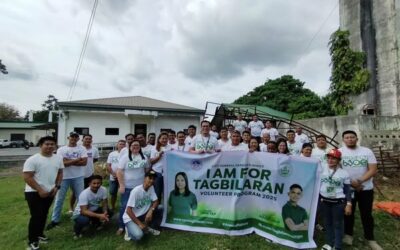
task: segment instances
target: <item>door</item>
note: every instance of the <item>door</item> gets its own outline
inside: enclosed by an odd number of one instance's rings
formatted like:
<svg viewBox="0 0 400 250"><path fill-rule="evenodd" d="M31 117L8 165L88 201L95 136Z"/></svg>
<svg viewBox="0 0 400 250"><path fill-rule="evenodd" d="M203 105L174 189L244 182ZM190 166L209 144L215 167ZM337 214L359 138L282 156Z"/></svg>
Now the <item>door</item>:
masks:
<svg viewBox="0 0 400 250"><path fill-rule="evenodd" d="M147 124L135 124L134 127L134 133L135 135L139 134L143 134L146 138L147 134Z"/></svg>

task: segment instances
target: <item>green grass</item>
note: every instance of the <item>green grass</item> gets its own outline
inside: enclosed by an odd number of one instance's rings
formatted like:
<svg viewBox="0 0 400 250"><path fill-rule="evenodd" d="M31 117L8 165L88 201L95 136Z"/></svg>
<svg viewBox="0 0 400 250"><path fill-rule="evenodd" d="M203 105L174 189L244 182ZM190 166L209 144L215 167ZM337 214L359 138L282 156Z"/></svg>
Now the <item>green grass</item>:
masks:
<svg viewBox="0 0 400 250"><path fill-rule="evenodd" d="M182 231L167 229L163 229L160 236L147 236L139 245L132 242L125 242L122 237L116 236L115 233L117 227L115 221L99 232L88 230L81 239L75 241L72 237L72 222L64 212L61 226L46 233L51 238L51 242L47 245L42 245L41 249L154 249L241 249L272 249L276 250L289 248L275 244L267 243L264 238L254 234L246 236L229 236L210 234L186 232ZM29 211L23 195L24 183L20 176L14 176L10 177L0 177L0 248L5 250L8 249L24 249L26 246L27 230L27 225L29 218ZM375 233L378 241L384 249L400 249L400 221L393 218L384 213L376 212L374 214L376 226ZM355 223L357 224L354 249L367 249L361 239L362 233L359 220ZM318 245L323 246L323 235L317 234L316 239ZM63 211L67 211L66 202Z"/></svg>

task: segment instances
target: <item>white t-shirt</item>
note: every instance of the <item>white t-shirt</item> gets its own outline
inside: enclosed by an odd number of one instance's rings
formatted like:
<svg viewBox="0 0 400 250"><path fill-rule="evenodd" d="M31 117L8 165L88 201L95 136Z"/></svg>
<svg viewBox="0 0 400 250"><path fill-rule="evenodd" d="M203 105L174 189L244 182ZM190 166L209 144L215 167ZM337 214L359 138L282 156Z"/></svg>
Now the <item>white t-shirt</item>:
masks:
<svg viewBox="0 0 400 250"><path fill-rule="evenodd" d="M87 160L87 164L85 168L85 173L84 177L87 178L94 174L94 159L98 159L99 157L99 152L97 148L92 146L90 149L86 149L87 151L87 156L88 156Z"/></svg>
<svg viewBox="0 0 400 250"><path fill-rule="evenodd" d="M280 136L279 135L279 133L277 129L275 128L269 128L271 129L264 128L261 132L261 136L262 136L267 133L269 133L270 137L271 142L272 141L275 141L276 143L276 137Z"/></svg>
<svg viewBox="0 0 400 250"><path fill-rule="evenodd" d="M154 187L152 186L146 191L144 190L143 185L138 185L140 186L137 186L131 191L127 204L127 209L129 209L128 207L132 207L132 210L136 217L139 217L143 215L148 211L151 206L152 202L156 201L157 200L157 196L154 190ZM124 223L131 221L131 219L127 213L126 210L123 215L123 219Z"/></svg>
<svg viewBox="0 0 400 250"><path fill-rule="evenodd" d="M297 142L296 142L292 144L288 142L287 143L289 152L291 155L298 156L301 154L302 144L301 144Z"/></svg>
<svg viewBox="0 0 400 250"><path fill-rule="evenodd" d="M149 168L149 164L148 159L145 155L143 160L140 154L136 154L138 155L132 155L132 160L130 160L128 155L124 155L123 157L119 159L118 169L123 170L124 174L124 183L126 188L133 188L139 185L143 184L144 177L146 168Z"/></svg>
<svg viewBox="0 0 400 250"><path fill-rule="evenodd" d="M70 147L68 145L60 147L57 151L57 155L59 155L63 158L70 159L87 158L87 153L86 149L82 146L78 145L74 147ZM72 166L67 166L63 171L63 179L70 179L84 176L86 166L80 166L70 165Z"/></svg>
<svg viewBox="0 0 400 250"><path fill-rule="evenodd" d="M207 137L205 137L200 134L194 137L192 144L193 144L192 147L194 147L196 151L202 150L211 151L218 149L218 142L216 138L211 136Z"/></svg>
<svg viewBox="0 0 400 250"><path fill-rule="evenodd" d="M189 150L189 148L185 145L187 144L179 145L179 143L176 143L172 149L170 150L174 150L184 152L188 152Z"/></svg>
<svg viewBox="0 0 400 250"><path fill-rule="evenodd" d="M244 144L240 143L240 144L235 146L230 143L231 144L226 144L222 149L221 147L221 151L249 151L249 149L247 145L248 144Z"/></svg>
<svg viewBox="0 0 400 250"><path fill-rule="evenodd" d="M235 120L232 124L235 128L235 130L240 131L238 132L243 133L247 127L247 122L243 120Z"/></svg>
<svg viewBox="0 0 400 250"><path fill-rule="evenodd" d="M147 146L141 148L143 154L149 159L150 159L151 153L151 151L154 146L150 144L145 145Z"/></svg>
<svg viewBox="0 0 400 250"><path fill-rule="evenodd" d="M124 155L128 155L129 152L128 147L128 146L124 147L120 152L119 158L120 157L121 159Z"/></svg>
<svg viewBox="0 0 400 250"><path fill-rule="evenodd" d="M267 152L267 144L263 143L261 143L259 144L260 152Z"/></svg>
<svg viewBox="0 0 400 250"><path fill-rule="evenodd" d="M112 152L108 155L107 162L109 164L111 164L111 168L114 173L118 172L117 171L118 166L119 162L119 156L120 154L117 150ZM110 173L110 179L111 181L115 181L115 179Z"/></svg>
<svg viewBox="0 0 400 250"><path fill-rule="evenodd" d="M153 147L151 151L151 159L153 159L159 156L160 152L164 152L172 150L172 149L169 144L165 147L161 147L159 153L156 149L156 147ZM159 173L163 173L163 166L162 164L164 155L162 155L162 156L157 162L152 165L152 169L157 172Z"/></svg>
<svg viewBox="0 0 400 250"><path fill-rule="evenodd" d="M354 149L350 149L345 146L339 149L342 154L342 159L341 163L344 170L348 172L351 180L355 180L363 176L368 170L368 164L376 164L377 162L376 158L372 151L368 148L360 146L358 146ZM373 178L371 178L367 181L362 183L364 187L363 190L373 190Z"/></svg>
<svg viewBox="0 0 400 250"><path fill-rule="evenodd" d="M327 158L326 154L332 149L330 147L326 147L326 149L321 149L317 147L316 147L312 149L312 153L311 156L312 158L320 160L321 164L322 167L324 168L328 167L327 162Z"/></svg>
<svg viewBox="0 0 400 250"><path fill-rule="evenodd" d="M93 212L102 207L102 202L107 199L107 191L105 187L101 186L98 190L97 193L92 192L92 191L89 187L82 191L79 196L78 202L73 213L73 216L76 217L80 214L81 210L80 206L87 206L88 209Z"/></svg>
<svg viewBox="0 0 400 250"><path fill-rule="evenodd" d="M63 159L58 155L53 155L50 157L46 157L38 153L29 157L25 162L23 168L23 172L34 172L34 179L45 191L50 192L52 188L54 188L57 175L59 170L64 168ZM27 184L25 186L25 192L38 192Z"/></svg>
<svg viewBox="0 0 400 250"><path fill-rule="evenodd" d="M305 143L309 143L309 139L307 135L303 133L300 135L299 136L296 132L295 135L295 141L301 143L302 146Z"/></svg>
<svg viewBox="0 0 400 250"><path fill-rule="evenodd" d="M231 140L229 139L226 141L221 140L223 139L219 139L218 142L218 148L221 149L226 145L229 144L231 144Z"/></svg>
<svg viewBox="0 0 400 250"><path fill-rule="evenodd" d="M214 137L216 138L214 139L218 139L219 134L217 133L219 132L210 131L210 135Z"/></svg>
<svg viewBox="0 0 400 250"><path fill-rule="evenodd" d="M322 173L321 176L321 180L320 193L323 197L335 199L345 198L344 189L343 191L344 184L350 184L350 180L349 175L346 171L338 167L336 171L332 170L334 169L324 168Z"/></svg>
<svg viewBox="0 0 400 250"><path fill-rule="evenodd" d="M192 146L193 141L196 136L190 137L191 136L187 136L185 139L185 141L186 147L191 148Z"/></svg>
<svg viewBox="0 0 400 250"><path fill-rule="evenodd" d="M251 135L254 137L259 137L261 136L261 132L264 127L263 123L262 122L258 120L257 122L251 121L248 126L251 130Z"/></svg>

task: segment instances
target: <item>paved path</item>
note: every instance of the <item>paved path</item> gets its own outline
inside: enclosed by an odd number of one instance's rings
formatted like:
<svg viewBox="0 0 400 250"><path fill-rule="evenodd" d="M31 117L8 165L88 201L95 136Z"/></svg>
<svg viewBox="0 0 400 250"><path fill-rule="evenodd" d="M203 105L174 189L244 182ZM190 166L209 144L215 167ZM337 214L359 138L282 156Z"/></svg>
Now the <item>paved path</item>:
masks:
<svg viewBox="0 0 400 250"><path fill-rule="evenodd" d="M0 156L22 156L24 155L29 156L39 152L39 147L32 147L27 150L23 148L0 148Z"/></svg>

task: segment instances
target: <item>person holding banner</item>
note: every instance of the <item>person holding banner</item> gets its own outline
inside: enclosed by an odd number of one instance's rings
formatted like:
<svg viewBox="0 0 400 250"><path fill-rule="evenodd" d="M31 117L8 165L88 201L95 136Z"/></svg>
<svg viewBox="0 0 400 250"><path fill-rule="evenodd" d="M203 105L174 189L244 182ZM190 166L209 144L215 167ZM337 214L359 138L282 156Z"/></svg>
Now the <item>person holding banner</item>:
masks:
<svg viewBox="0 0 400 250"><path fill-rule="evenodd" d="M187 216L197 216L196 208L197 210L197 199L195 195L189 190L188 179L186 173L182 172L178 172L175 177L175 188L171 192L169 196L168 205L169 205L168 212L172 214L172 216L180 215Z"/></svg>
<svg viewBox="0 0 400 250"><path fill-rule="evenodd" d="M291 155L298 156L300 155L302 147L302 143L298 141L295 141L295 132L292 130L288 130L286 134L287 134L287 143L288 149Z"/></svg>
<svg viewBox="0 0 400 250"><path fill-rule="evenodd" d="M294 184L290 186L290 190L288 194L289 200L282 208L282 216L284 223L286 229L290 231L304 231L308 230L308 218L306 210L302 207L297 204L302 195L303 189L299 184Z"/></svg>
<svg viewBox="0 0 400 250"><path fill-rule="evenodd" d="M277 146L275 141L269 141L267 145L267 152L272 153L277 153Z"/></svg>
<svg viewBox="0 0 400 250"><path fill-rule="evenodd" d="M352 213L350 182L349 174L340 167L341 153L338 149L331 149L327 154L328 168L324 168L321 176L320 197L322 212L324 216L324 220L326 233L326 243L322 249L332 249L333 246L336 249L342 249L342 241L344 229L344 214L349 215Z"/></svg>
<svg viewBox="0 0 400 250"><path fill-rule="evenodd" d="M124 239L127 241L133 240L138 241L143 237L144 233L150 233L153 235L159 235L160 231L154 229L149 226L154 218L153 213L156 209L159 203L157 196L154 190L153 184L155 180L156 176L156 171L151 170L146 173L144 179L143 184L137 186L131 191L125 212L123 214L123 221L125 225L126 231Z"/></svg>
<svg viewBox="0 0 400 250"><path fill-rule="evenodd" d="M225 151L249 151L249 149L247 144L240 143L240 132L235 130L235 131L232 132L231 139L231 143L229 144L227 144L220 150Z"/></svg>
<svg viewBox="0 0 400 250"><path fill-rule="evenodd" d="M220 130L220 139L218 141L218 148L222 148L223 147L227 144L231 143L230 139L228 137L228 131L227 127L222 127Z"/></svg>
<svg viewBox="0 0 400 250"><path fill-rule="evenodd" d="M249 144L249 152L259 152L260 150L260 148L258 142L256 138L251 138Z"/></svg>
<svg viewBox="0 0 400 250"><path fill-rule="evenodd" d="M201 134L197 135L193 138L193 143L190 149L190 152L199 154L206 153L212 153L220 151L218 147L218 142L216 138L210 135L210 122L204 119L201 123Z"/></svg>
<svg viewBox="0 0 400 250"><path fill-rule="evenodd" d="M139 141L134 140L129 147L129 152L120 158L117 172L117 176L120 187L119 186L119 191L121 194L121 198L119 220L119 228L116 235L121 235L124 230L124 224L122 216L125 210L129 197L130 193L134 187L140 185L143 181L145 174L149 168L149 163L147 158L142 152L141 147Z"/></svg>
<svg viewBox="0 0 400 250"><path fill-rule="evenodd" d="M178 131L177 134L177 144L176 142L175 147L171 147L175 150L183 152L187 152L189 149L190 148L186 146L185 141L185 133L182 131Z"/></svg>
<svg viewBox="0 0 400 250"><path fill-rule="evenodd" d="M312 151L313 148L311 143L305 143L302 145L301 154L300 156L303 157L311 157Z"/></svg>
<svg viewBox="0 0 400 250"><path fill-rule="evenodd" d="M279 140L278 138L277 145L277 153L282 154L288 155L289 153L289 152L286 140L284 138L280 138Z"/></svg>

